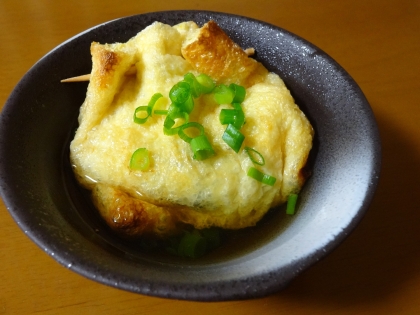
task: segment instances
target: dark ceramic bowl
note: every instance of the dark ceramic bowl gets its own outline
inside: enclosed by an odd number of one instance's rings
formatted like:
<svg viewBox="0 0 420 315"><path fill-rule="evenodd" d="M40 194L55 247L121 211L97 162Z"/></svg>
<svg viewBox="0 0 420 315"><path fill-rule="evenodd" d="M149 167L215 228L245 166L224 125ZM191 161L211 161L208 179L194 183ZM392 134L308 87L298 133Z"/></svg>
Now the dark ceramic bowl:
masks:
<svg viewBox="0 0 420 315"><path fill-rule="evenodd" d="M86 277L101 283L137 293L178 299L201 300L221 300L242 299L263 296L284 288L292 279L333 250L355 227L366 211L377 184L380 165L380 141L376 124L370 107L361 90L348 74L331 58L312 44L280 28L248 18L221 13L196 11L170 11L131 16L106 23L83 32L57 47L33 66L14 89L1 114L0 133L0 163L1 193L8 210L22 230L40 247L61 264ZM315 144L311 159L312 175L301 192L296 216L286 216L282 207L267 215L258 226L230 235L222 247L201 259L189 260L147 251L139 246L122 241L113 235L97 215L85 193L76 183L69 164L69 144L77 125L78 112L86 93L87 83L61 84L60 79L88 73L91 69L90 43L94 41L103 43L124 42L156 20L172 25L183 21L194 20L200 25L212 18L243 48L254 47L256 51L255 58L282 77L300 106L313 124L316 134Z"/></svg>

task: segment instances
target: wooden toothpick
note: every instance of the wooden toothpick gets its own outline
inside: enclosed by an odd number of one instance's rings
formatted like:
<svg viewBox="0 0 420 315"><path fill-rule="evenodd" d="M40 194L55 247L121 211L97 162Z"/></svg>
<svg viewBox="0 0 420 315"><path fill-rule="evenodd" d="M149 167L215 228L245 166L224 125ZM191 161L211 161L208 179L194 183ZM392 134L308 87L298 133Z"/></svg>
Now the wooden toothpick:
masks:
<svg viewBox="0 0 420 315"><path fill-rule="evenodd" d="M84 74L86 75L82 75L65 79L61 80L60 82L64 83L67 82L78 82L89 81L90 79L90 74Z"/></svg>

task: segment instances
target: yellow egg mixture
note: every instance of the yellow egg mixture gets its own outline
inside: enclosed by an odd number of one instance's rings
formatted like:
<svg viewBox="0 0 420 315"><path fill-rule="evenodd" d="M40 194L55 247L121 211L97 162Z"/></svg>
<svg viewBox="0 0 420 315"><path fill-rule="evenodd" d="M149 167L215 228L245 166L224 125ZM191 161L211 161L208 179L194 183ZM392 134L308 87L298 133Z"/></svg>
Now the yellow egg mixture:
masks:
<svg viewBox="0 0 420 315"><path fill-rule="evenodd" d="M269 209L286 201L289 193L298 193L306 179L302 172L312 146L313 130L308 120L295 103L290 93L278 75L269 72L228 38L213 21L200 28L192 21L172 26L155 22L126 43L104 44L92 43L91 49L93 64L86 99L80 110L79 127L71 144L71 161L80 183L92 191L95 204L103 217L111 227L122 234L134 236L155 234L163 237L177 233L183 224L190 224L199 229L213 226L230 229L237 229L255 225ZM246 87L246 97L242 105L246 122L240 131L246 136L241 149L237 154L221 139L226 127L219 122L220 111L232 105L218 105L211 94L195 99L195 106L189 120L201 123L215 152L214 156L202 161L195 161L189 144L176 135L168 136L163 133L164 115L153 115L142 125L133 122L133 113L137 106L147 105L152 95L158 92L164 96L156 102L154 109L167 109L171 102L168 96L169 90L189 72L195 74L206 73L218 83L237 83ZM277 178L274 186L265 185L247 175L248 169L254 165L244 150L245 145L262 153L266 164L257 168ZM152 165L145 171L132 171L129 166L131 156L137 148L148 148Z"/></svg>

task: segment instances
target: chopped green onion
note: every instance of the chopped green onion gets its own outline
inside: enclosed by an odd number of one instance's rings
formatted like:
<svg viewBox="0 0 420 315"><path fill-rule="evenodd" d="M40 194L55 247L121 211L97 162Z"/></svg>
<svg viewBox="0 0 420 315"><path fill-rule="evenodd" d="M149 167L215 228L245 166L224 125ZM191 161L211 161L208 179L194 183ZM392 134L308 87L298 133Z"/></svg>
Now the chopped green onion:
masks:
<svg viewBox="0 0 420 315"><path fill-rule="evenodd" d="M253 163L258 165L262 166L266 163L265 162L264 158L261 153L254 149L249 147L245 147L244 150L246 152Z"/></svg>
<svg viewBox="0 0 420 315"><path fill-rule="evenodd" d="M190 122L183 125L179 128L178 134L180 138L189 143L193 152L193 158L197 160L203 160L215 155L215 153L208 139L204 133L204 127L200 124L196 122ZM197 137L191 137L185 133L185 130L191 128L198 129L199 133Z"/></svg>
<svg viewBox="0 0 420 315"><path fill-rule="evenodd" d="M238 110L243 111L241 104L236 102L232 102L232 107L233 105L234 109Z"/></svg>
<svg viewBox="0 0 420 315"><path fill-rule="evenodd" d="M214 155L215 155L215 153L208 139L205 135L201 135L192 139L190 143L192 151L193 151L193 158L196 160L200 160L198 161L204 160Z"/></svg>
<svg viewBox="0 0 420 315"><path fill-rule="evenodd" d="M145 148L139 148L133 153L131 158L130 161L130 169L135 170L139 170L143 171L147 170L150 166L150 162L149 151Z"/></svg>
<svg viewBox="0 0 420 315"><path fill-rule="evenodd" d="M245 138L243 134L233 125L232 124L228 124L228 125L223 135L222 134L222 139L237 153L238 153L240 149Z"/></svg>
<svg viewBox="0 0 420 315"><path fill-rule="evenodd" d="M230 109L222 109L219 116L220 123L223 125L226 124L232 124L235 120L235 116L237 115L237 111Z"/></svg>
<svg viewBox="0 0 420 315"><path fill-rule="evenodd" d="M214 92L214 97L217 103L220 104L231 104L234 98L234 91L227 86L223 84L222 84L215 87Z"/></svg>
<svg viewBox="0 0 420 315"><path fill-rule="evenodd" d="M155 93L151 98L147 106L140 106L136 108L134 113L133 118L134 122L140 124L144 124L147 120L152 114L153 108L156 102L159 98L163 97L163 95L159 93ZM141 111L146 111L147 115L144 117L138 117L137 114Z"/></svg>
<svg viewBox="0 0 420 315"><path fill-rule="evenodd" d="M134 122L138 124L144 124L148 119L150 115L149 115L148 111L149 107L147 106L140 106L135 109L135 111L133 117ZM138 117L137 114L141 111L145 111L147 115L144 117Z"/></svg>
<svg viewBox="0 0 420 315"><path fill-rule="evenodd" d="M191 113L194 107L194 101L192 96L190 96L184 103L180 104L175 103L174 105L178 107L181 111L187 112L188 114Z"/></svg>
<svg viewBox="0 0 420 315"><path fill-rule="evenodd" d="M180 115L178 114L181 112L183 111L177 106L173 103L171 103L168 109L168 111L167 115L172 116Z"/></svg>
<svg viewBox="0 0 420 315"><path fill-rule="evenodd" d="M222 109L219 116L220 123L223 125L226 124L231 124L235 126L238 130L242 127L245 121L245 117L243 112L242 109Z"/></svg>
<svg viewBox="0 0 420 315"><path fill-rule="evenodd" d="M153 113L157 115L166 115L168 114L168 110L154 110Z"/></svg>
<svg viewBox="0 0 420 315"><path fill-rule="evenodd" d="M192 138L186 134L185 134L184 130L188 129L189 128L195 128L199 130L199 135L197 136L201 136L204 135L204 127L200 124L196 122L190 122L181 126L178 132L179 137L188 143L192 143L190 142L194 139Z"/></svg>
<svg viewBox="0 0 420 315"><path fill-rule="evenodd" d="M288 197L287 204L286 213L290 215L291 215L295 214L296 208L296 204L298 196L298 194L290 194Z"/></svg>
<svg viewBox="0 0 420 315"><path fill-rule="evenodd" d="M196 79L201 86L201 90L203 94L207 94L213 91L215 85L214 81L207 75L205 74L201 74L197 76Z"/></svg>
<svg viewBox="0 0 420 315"><path fill-rule="evenodd" d="M149 107L148 112L150 116L152 113L153 108L155 104L159 98L163 97L164 96L160 93L155 93L151 98L148 104L148 109Z"/></svg>
<svg viewBox="0 0 420 315"><path fill-rule="evenodd" d="M240 129L245 123L245 115L243 111L242 107L240 103L233 102L232 105L234 108L238 113L238 114L235 119L235 123L234 124L237 129Z"/></svg>
<svg viewBox="0 0 420 315"><path fill-rule="evenodd" d="M167 240L167 244L166 251L170 253L181 257L192 258L198 258L202 256L210 251L215 249L220 246L221 240L221 233L220 229L214 228L209 228L200 230L194 229L190 231L186 231L181 235L176 235L171 237Z"/></svg>
<svg viewBox="0 0 420 315"><path fill-rule="evenodd" d="M190 85L191 91L191 95L195 98L199 97L202 93L202 89L200 84L197 80L193 73L186 73L188 74L184 75L184 81L185 81Z"/></svg>
<svg viewBox="0 0 420 315"><path fill-rule="evenodd" d="M180 111L174 111L172 112L166 116L164 123L164 128L163 128L165 136L166 135L173 135L178 134L179 131L182 126L189 121L189 117L188 113ZM184 120L184 124L180 124L176 127L175 128L173 127L175 124L177 119L182 119Z"/></svg>
<svg viewBox="0 0 420 315"><path fill-rule="evenodd" d="M169 112L176 111L182 111L188 113L188 114L191 113L194 107L194 101L191 95L189 95L185 102L181 103L172 103L169 108Z"/></svg>
<svg viewBox="0 0 420 315"><path fill-rule="evenodd" d="M172 87L169 93L169 97L173 103L182 104L186 102L191 95L191 89L190 84L184 81L180 81Z"/></svg>
<svg viewBox="0 0 420 315"><path fill-rule="evenodd" d="M229 87L234 93L234 97L232 101L234 103L241 103L244 101L246 93L246 91L244 87L233 83L229 85Z"/></svg>
<svg viewBox="0 0 420 315"><path fill-rule="evenodd" d="M251 177L258 181L268 185L273 186L276 181L276 178L270 175L264 173L253 167L251 167L248 171L247 175L250 177Z"/></svg>
<svg viewBox="0 0 420 315"><path fill-rule="evenodd" d="M206 251L207 243L206 239L200 235L198 231L197 232L193 231L192 233L186 231L179 244L178 251L178 255L183 257L196 258L200 257L204 255Z"/></svg>

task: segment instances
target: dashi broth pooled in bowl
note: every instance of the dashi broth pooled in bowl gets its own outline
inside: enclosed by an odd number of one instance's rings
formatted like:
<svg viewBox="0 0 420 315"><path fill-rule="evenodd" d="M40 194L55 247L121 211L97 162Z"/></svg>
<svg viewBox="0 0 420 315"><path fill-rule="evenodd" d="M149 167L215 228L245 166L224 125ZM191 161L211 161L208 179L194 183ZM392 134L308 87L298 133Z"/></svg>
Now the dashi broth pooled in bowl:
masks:
<svg viewBox="0 0 420 315"><path fill-rule="evenodd" d="M71 162L79 182L91 191L94 203L107 224L120 235L131 237L152 237L165 238L180 233L186 225L199 229L214 227L229 229L239 229L255 225L270 209L287 201L288 196L299 192L306 179L303 170L312 147L313 129L305 116L295 103L290 93L279 76L266 70L263 65L250 57L221 30L215 22L211 21L200 28L193 22L186 22L173 26L155 22L126 43L104 44L92 43L91 49L93 65L86 98L80 110L78 129L70 147ZM195 159L189 143L176 134L168 135L163 132L166 115L156 114L154 110L164 112L171 106L170 91L188 73L195 75L206 74L215 81L216 86L233 83L246 88L246 95L240 105L246 121L239 129L244 139L237 153L223 138L228 126L220 122L221 111L236 109L237 104L217 104L213 92L194 98L194 105L187 120L201 125L214 154L203 160ZM133 170L130 166L131 155L141 147L148 151L149 165L145 170ZM139 106L147 106L156 93L163 95L155 101L146 121L140 124L133 123L133 115ZM275 178L274 184L268 186L247 174L252 167ZM263 157L264 165L255 165L245 148L255 150Z"/></svg>

